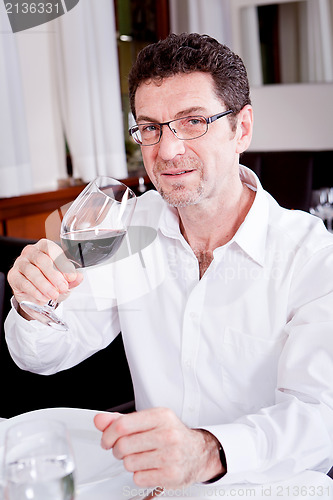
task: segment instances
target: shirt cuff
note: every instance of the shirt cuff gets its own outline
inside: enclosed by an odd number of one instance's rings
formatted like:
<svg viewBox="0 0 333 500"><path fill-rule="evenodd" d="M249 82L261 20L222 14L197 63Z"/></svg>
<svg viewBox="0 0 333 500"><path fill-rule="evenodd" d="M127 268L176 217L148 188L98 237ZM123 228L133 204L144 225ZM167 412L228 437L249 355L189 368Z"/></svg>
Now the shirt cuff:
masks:
<svg viewBox="0 0 333 500"><path fill-rule="evenodd" d="M257 466L257 462L258 450L256 446L255 439L251 429L247 426L243 424L232 423L230 424L225 424L202 427L213 434L217 438L220 443L225 455L227 470L227 474L223 477L232 480L232 482L244 482L244 473L256 470Z"/></svg>

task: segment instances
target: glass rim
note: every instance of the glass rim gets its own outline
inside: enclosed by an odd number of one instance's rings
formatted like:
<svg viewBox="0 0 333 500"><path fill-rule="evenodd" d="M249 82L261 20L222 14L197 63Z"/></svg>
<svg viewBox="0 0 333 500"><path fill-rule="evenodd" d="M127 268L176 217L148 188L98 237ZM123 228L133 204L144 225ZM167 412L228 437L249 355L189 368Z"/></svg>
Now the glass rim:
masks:
<svg viewBox="0 0 333 500"><path fill-rule="evenodd" d="M121 180L114 178L110 176L100 175L101 176L96 176L93 180L88 183L85 189L90 185L95 184L97 189L102 193L104 194L102 188L96 182L100 179L108 179L112 181L113 181L114 185L123 186L126 188L125 191L128 190L130 194L131 195L129 199L134 198L134 199L137 197L133 190L123 182ZM106 185L105 188L112 187L112 184L108 185Z"/></svg>
<svg viewBox="0 0 333 500"><path fill-rule="evenodd" d="M97 184L98 179L109 179L113 181L116 187L117 186L123 186L126 188L124 192L128 191L129 195L128 199L129 203L132 199L132 202L137 200L137 196L132 189L123 182L108 175L98 175L93 179L89 182L87 184L73 201L72 203L75 203L76 199L80 197L87 191L88 191L90 187L94 184L99 192L105 196L109 196L108 195L104 193L102 188ZM122 202L114 199L113 201L116 203L120 203ZM106 188L108 187L112 188L112 184L109 185L111 186L105 186ZM108 198L112 199L111 197Z"/></svg>
<svg viewBox="0 0 333 500"><path fill-rule="evenodd" d="M39 430L43 427L47 426L51 428L53 427L59 429L61 428L67 431L67 425L62 421L57 419L53 419L38 417L34 418L33 417L14 423L7 429L5 434L7 435L16 430L20 428L28 427L34 425L39 425L40 427L36 429Z"/></svg>

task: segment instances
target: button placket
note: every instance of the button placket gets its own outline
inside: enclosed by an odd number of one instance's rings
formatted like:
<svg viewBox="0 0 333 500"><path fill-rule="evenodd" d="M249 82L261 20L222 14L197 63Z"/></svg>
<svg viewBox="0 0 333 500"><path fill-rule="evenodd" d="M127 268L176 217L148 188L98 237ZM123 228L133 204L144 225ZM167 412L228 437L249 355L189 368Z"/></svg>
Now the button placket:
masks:
<svg viewBox="0 0 333 500"><path fill-rule="evenodd" d="M200 393L196 373L196 368L197 356L200 339L200 321L202 308L205 295L203 290L204 284L200 282L193 289L188 298L184 313L182 337L182 359L183 374L184 394L182 418L187 425L194 426L198 425L198 421L200 406Z"/></svg>

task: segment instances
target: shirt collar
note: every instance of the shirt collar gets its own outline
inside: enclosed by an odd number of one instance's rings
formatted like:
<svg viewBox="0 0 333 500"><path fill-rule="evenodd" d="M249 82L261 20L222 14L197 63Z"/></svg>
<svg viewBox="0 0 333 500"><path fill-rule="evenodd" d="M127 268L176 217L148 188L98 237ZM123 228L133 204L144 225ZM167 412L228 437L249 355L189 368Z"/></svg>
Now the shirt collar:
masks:
<svg viewBox="0 0 333 500"><path fill-rule="evenodd" d="M267 196L258 178L254 172L245 166L240 165L240 177L243 182L256 192L256 195L252 205L247 215L232 240L238 244L253 260L262 266L264 265L266 244L268 224L269 209Z"/></svg>
<svg viewBox="0 0 333 500"><path fill-rule="evenodd" d="M256 192L254 201L245 219L232 239L228 244L229 246L234 242L256 262L262 266L264 262L267 232L268 222L268 201L264 191L258 178L254 172L245 166L240 165L240 177L243 182ZM179 224L179 217L177 209L174 208L165 203L160 220L160 230L165 236L176 239L182 239L183 237L180 231ZM217 254L220 249L216 249Z"/></svg>
<svg viewBox="0 0 333 500"><path fill-rule="evenodd" d="M161 215L159 228L162 233L166 236L172 238L179 239L183 237L180 230L179 223L180 221L178 212L176 208L172 207L163 201L164 205Z"/></svg>

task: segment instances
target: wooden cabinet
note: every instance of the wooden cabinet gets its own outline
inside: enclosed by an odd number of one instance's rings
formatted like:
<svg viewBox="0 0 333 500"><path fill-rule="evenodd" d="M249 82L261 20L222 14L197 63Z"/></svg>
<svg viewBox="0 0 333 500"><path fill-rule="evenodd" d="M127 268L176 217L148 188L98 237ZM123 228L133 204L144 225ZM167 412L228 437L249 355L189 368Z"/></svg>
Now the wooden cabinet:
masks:
<svg viewBox="0 0 333 500"><path fill-rule="evenodd" d="M68 187L47 192L36 193L17 197L5 198L0 199L0 234L4 236L8 236L31 239L39 239L46 236L45 227L46 219L54 212L63 206L75 199L85 186L83 183L82 185ZM139 187L142 189L142 184L139 185L139 177L131 177L121 180L138 194L140 194ZM145 184L144 185L147 190L153 188L148 177L144 177Z"/></svg>

